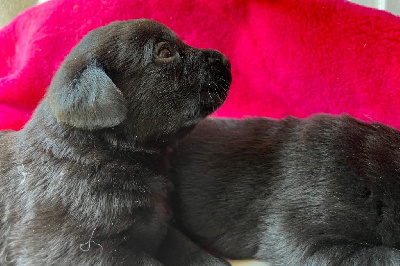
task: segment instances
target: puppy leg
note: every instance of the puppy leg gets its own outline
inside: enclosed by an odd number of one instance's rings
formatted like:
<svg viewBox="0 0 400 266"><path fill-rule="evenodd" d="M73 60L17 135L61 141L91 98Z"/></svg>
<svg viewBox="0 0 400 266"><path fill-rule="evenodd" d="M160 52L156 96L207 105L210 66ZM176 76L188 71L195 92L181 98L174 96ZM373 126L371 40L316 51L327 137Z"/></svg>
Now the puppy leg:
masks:
<svg viewBox="0 0 400 266"><path fill-rule="evenodd" d="M351 266L396 266L400 265L400 251L398 250L383 246L368 246L357 244L341 244L326 246L319 243L313 243L312 248L301 249L292 249L280 254L276 253L277 256L270 259L271 265L275 265L296 266L300 265L305 266L336 266L340 265Z"/></svg>
<svg viewBox="0 0 400 266"><path fill-rule="evenodd" d="M230 265L228 262L220 258L218 258L206 252L173 227L169 227L168 232L165 238L159 248L158 256L158 260L166 265L183 266L191 265L189 266L216 265L222 265L226 266Z"/></svg>
<svg viewBox="0 0 400 266"><path fill-rule="evenodd" d="M388 266L393 266L400 265L400 251L383 246L375 246L371 247L356 245L341 245L324 248L316 251L313 255L306 259L304 265L327 266L341 265L358 266L375 266L379 265Z"/></svg>

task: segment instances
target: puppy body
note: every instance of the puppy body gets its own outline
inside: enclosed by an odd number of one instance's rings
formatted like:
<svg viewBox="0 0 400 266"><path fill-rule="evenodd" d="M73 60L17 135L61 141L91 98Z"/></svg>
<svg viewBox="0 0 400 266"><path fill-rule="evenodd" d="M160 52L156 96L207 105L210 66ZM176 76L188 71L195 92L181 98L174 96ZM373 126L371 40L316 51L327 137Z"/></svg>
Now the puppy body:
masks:
<svg viewBox="0 0 400 266"><path fill-rule="evenodd" d="M225 56L215 51L195 49L186 45L170 30L163 25L150 20L135 20L114 23L91 32L70 53L54 77L47 94L26 126L20 132L3 132L0 136L0 160L1 194L0 209L2 216L0 227L0 265L200 265L204 263L227 265L227 263L202 251L168 225L169 213L167 202L168 182L164 175L164 148L185 134L207 115L220 106L225 98L230 82L230 73ZM178 248L168 249L171 245Z"/></svg>
<svg viewBox="0 0 400 266"><path fill-rule="evenodd" d="M281 120L258 118L243 120L206 119L191 133L179 143L173 164L172 177L177 189L174 204L174 214L177 225L193 239L205 247L229 258L238 259L252 258L266 260L273 265L400 265L400 244L400 131L377 123L368 124L347 116L338 117L320 115L307 119L288 118Z"/></svg>
<svg viewBox="0 0 400 266"><path fill-rule="evenodd" d="M2 204L4 240L2 244L4 260L12 265L68 265L72 264L91 265L111 265L133 259L134 255L146 265L147 260L152 261L151 256L167 232L165 204L166 190L166 182L161 175L157 175L158 169L157 161L160 157L159 153L136 152L132 150L122 151L111 147L92 134L85 132L72 132L57 126L51 128L51 123L47 124L48 118L40 123L30 123L23 131L5 134L2 138L1 161L8 169L3 169L2 181L5 185L2 192L4 199ZM46 114L44 101L34 117ZM148 258L141 258L141 254L135 254L138 249Z"/></svg>

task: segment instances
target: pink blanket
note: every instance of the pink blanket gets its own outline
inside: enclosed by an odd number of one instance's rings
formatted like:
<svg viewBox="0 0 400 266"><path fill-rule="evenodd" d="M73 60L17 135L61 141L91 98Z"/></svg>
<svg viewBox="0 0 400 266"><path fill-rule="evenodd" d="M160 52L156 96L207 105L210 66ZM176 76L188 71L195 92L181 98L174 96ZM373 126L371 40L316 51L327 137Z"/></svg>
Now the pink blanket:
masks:
<svg viewBox="0 0 400 266"><path fill-rule="evenodd" d="M44 94L53 74L72 47L89 31L112 21L147 17L162 22L178 33L182 39L191 45L204 48L215 48L226 54L232 61L233 82L229 98L215 116L238 117L260 115L278 118L288 115L304 117L316 112L347 113L368 121L375 120L400 128L400 19L388 13L363 7L341 0L182 0L168 1L146 0L54 0L42 5L29 9L0 31L0 129L20 129L30 117L34 109Z"/></svg>

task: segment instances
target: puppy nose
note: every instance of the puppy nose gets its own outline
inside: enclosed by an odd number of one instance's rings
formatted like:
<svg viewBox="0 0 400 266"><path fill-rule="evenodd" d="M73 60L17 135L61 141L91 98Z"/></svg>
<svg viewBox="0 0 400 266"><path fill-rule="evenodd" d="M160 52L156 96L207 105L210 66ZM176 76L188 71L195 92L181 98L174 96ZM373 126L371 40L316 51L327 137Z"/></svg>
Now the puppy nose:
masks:
<svg viewBox="0 0 400 266"><path fill-rule="evenodd" d="M231 68L230 60L224 55L222 53L222 63L226 68L230 70Z"/></svg>
<svg viewBox="0 0 400 266"><path fill-rule="evenodd" d="M207 58L209 63L220 63L225 67L230 70L231 68L230 60L229 60L226 56L219 52L214 50L210 50Z"/></svg>

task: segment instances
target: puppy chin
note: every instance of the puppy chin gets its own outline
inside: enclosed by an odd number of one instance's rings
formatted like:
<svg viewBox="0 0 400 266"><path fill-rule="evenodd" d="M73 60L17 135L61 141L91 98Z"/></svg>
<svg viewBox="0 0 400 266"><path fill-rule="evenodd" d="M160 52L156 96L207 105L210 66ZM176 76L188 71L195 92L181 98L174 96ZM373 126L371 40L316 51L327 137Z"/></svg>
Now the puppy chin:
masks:
<svg viewBox="0 0 400 266"><path fill-rule="evenodd" d="M165 148L165 147L175 143L186 136L188 134L205 118L210 115L220 107L221 107L226 98L226 93L210 92L200 92L200 101L196 107L186 118L179 122L169 123L164 124L164 126L155 127L157 130L151 133L152 129L142 131L135 135L137 147L147 148ZM131 131L135 133L135 130Z"/></svg>
<svg viewBox="0 0 400 266"><path fill-rule="evenodd" d="M223 103L223 101L218 101L217 103L203 102L201 104L201 108L200 113L202 117L203 118L204 118L210 115L216 111ZM214 95L212 96L209 97L218 97Z"/></svg>
<svg viewBox="0 0 400 266"><path fill-rule="evenodd" d="M229 88L231 81L231 75L229 71L224 71L226 72L223 78L216 79L218 82L213 82L214 86L205 86L199 93L199 97L200 101L199 105L200 113L203 118L211 114L221 107L225 101L227 97Z"/></svg>

